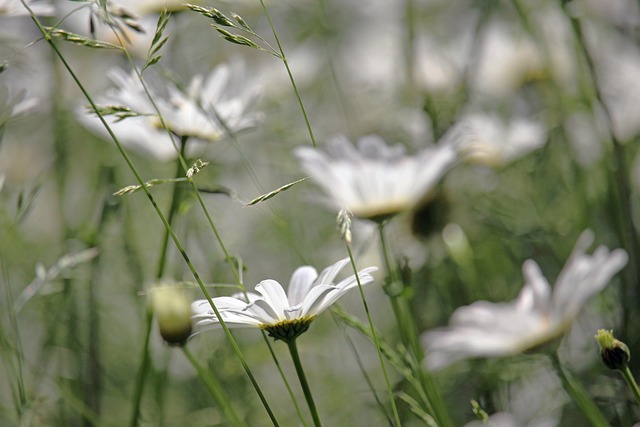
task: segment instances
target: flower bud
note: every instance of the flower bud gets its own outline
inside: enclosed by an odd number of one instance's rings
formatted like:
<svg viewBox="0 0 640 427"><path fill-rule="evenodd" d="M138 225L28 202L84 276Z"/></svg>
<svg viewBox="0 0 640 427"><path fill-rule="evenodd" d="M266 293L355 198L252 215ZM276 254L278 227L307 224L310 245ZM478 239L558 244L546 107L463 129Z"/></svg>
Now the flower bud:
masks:
<svg viewBox="0 0 640 427"><path fill-rule="evenodd" d="M157 321L162 338L170 345L183 345L191 334L192 330L191 315L191 304L182 291L175 287L163 286L152 289L151 296L151 303L150 308Z"/></svg>
<svg viewBox="0 0 640 427"><path fill-rule="evenodd" d="M626 368L630 359L630 352L626 344L614 338L612 330L608 330L600 329L595 336L596 341L600 344L600 353L603 363L609 368L615 370L622 370Z"/></svg>

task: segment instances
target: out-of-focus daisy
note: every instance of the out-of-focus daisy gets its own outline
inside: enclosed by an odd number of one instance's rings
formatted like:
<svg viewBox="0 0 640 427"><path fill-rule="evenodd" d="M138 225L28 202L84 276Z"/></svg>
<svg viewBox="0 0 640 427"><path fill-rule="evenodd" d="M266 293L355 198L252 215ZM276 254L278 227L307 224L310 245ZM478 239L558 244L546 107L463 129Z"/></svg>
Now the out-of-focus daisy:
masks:
<svg viewBox="0 0 640 427"><path fill-rule="evenodd" d="M538 25L545 24L545 30L541 35L541 40L536 41L522 28L499 21L490 22L483 33L474 72L469 74L472 86L478 93L498 98L506 98L512 96L520 87L528 82L543 79L553 79L564 87L571 87L573 83L573 59L570 28L566 25L566 21L556 6L542 7L529 17ZM554 25L547 27L550 22Z"/></svg>
<svg viewBox="0 0 640 427"><path fill-rule="evenodd" d="M430 369L440 369L458 360L471 357L494 357L517 354L547 342L563 334L570 326L582 307L590 297L601 291L615 274L627 263L627 253L619 248L611 252L604 246L599 246L591 256L585 253L595 237L587 230L580 237L571 255L557 279L553 291L534 260L527 260L522 267L526 282L517 299L508 303L496 303L480 301L456 310L452 316L449 327L429 332L422 336L426 349L426 363Z"/></svg>
<svg viewBox="0 0 640 427"><path fill-rule="evenodd" d="M28 9L24 6L20 0L0 0L0 17L5 16L12 16L29 15ZM47 1L37 1L27 0L26 3L36 16L50 16L54 14L54 6Z"/></svg>
<svg viewBox="0 0 640 427"><path fill-rule="evenodd" d="M102 106L116 106L129 108L135 116L119 120L115 117L109 117L111 127L124 144L151 154L156 158L162 160L175 158L176 152L173 144L162 124L161 117L168 130L177 137L194 138L201 142L214 142L220 140L225 134L225 126L233 132L237 132L253 127L260 121L261 114L246 112L260 94L257 84L246 84L239 66L221 65L212 71L205 81L201 76L195 76L185 91L169 81L165 97L147 84L151 96L160 112L159 116L135 73L128 74L120 69L110 70L109 76L116 86L96 102ZM105 132L97 117L92 113L83 115L82 120L90 129L97 130L104 135ZM195 147L195 151L202 151L203 143ZM240 88L236 79L242 79L242 84ZM195 146L190 142L191 155Z"/></svg>
<svg viewBox="0 0 640 427"><path fill-rule="evenodd" d="M287 294L277 281L269 279L261 281L255 288L257 293L237 294L230 297L217 297L213 300L227 327L256 327L267 331L273 338L287 342L295 339L309 328L311 322L322 312L334 303L348 291L357 286L356 276L352 275L336 284L334 280L339 273L349 262L348 257L322 270L320 276L312 266L300 266L291 277ZM207 300L197 300L192 305L196 332L208 329L221 327L219 321ZM373 282L372 272L378 269L374 267L369 267L358 271L360 283L366 285Z"/></svg>
<svg viewBox="0 0 640 427"><path fill-rule="evenodd" d="M315 179L339 209L345 208L357 217L378 221L386 219L415 205L435 186L443 175L453 166L457 159L456 151L451 144L433 145L412 156L407 156L402 145L388 146L379 136L373 135L360 138L357 149L344 136L337 137L328 142L327 152L306 147L299 147L295 152L305 171Z"/></svg>
<svg viewBox="0 0 640 427"><path fill-rule="evenodd" d="M463 156L472 161L493 166L502 165L517 159L542 146L546 141L546 131L540 123L525 118L516 118L509 122L505 122L495 115L480 113L476 113L462 117L457 125L452 128L448 137L453 140Z"/></svg>

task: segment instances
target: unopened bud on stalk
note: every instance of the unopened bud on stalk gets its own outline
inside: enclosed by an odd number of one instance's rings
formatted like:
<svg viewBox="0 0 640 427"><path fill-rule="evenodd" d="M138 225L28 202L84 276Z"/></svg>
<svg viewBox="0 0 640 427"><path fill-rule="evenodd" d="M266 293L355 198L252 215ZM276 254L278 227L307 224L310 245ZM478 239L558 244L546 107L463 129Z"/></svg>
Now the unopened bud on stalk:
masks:
<svg viewBox="0 0 640 427"><path fill-rule="evenodd" d="M609 368L615 370L622 370L626 368L631 356L628 346L622 342L614 338L612 330L608 330L600 329L594 337L600 346L600 353L603 363Z"/></svg>
<svg viewBox="0 0 640 427"><path fill-rule="evenodd" d="M151 292L150 309L157 320L161 336L169 345L176 346L180 346L184 345L191 334L192 330L191 315L191 305L189 301L181 290L175 287L165 286L155 288Z"/></svg>

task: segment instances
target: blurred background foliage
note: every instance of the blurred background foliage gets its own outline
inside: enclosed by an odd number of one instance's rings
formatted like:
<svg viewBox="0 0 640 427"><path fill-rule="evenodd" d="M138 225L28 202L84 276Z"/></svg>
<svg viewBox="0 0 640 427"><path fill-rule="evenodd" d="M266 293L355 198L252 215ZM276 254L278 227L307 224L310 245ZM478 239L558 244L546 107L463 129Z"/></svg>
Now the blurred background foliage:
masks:
<svg viewBox="0 0 640 427"><path fill-rule="evenodd" d="M583 380L614 425L630 426L639 414L627 399L621 382L600 366L592 337L598 327L614 328L635 354L639 351L637 245L639 167L637 163L640 93L639 5L634 1L468 0L299 0L266 3L292 69L319 145L336 133L352 138L375 133L412 151L440 140L455 124L474 114L485 115L483 138L510 140L503 128L521 117L544 127L543 145L505 160L499 155L458 165L419 208L394 220L390 226L391 247L412 286L412 306L421 331L445 324L454 309L477 300L510 301L522 287L521 262L532 257L553 282L582 230L593 229L599 243L628 250L631 262L600 297L593 300L561 347L569 367ZM113 192L136 182L112 143L84 128L77 119L86 101L27 16L0 16L0 84L9 103L22 89L39 102L28 113L0 122L0 260L2 288L0 342L5 378L0 386L0 425L128 425L132 396L144 341L147 289L153 284L163 227L142 192L117 198ZM263 84L263 95L252 110L264 112L265 120L255 129L211 144L201 158L212 163L194 179L201 189L228 189L236 196L204 192L203 197L232 255L243 262L243 279L248 288L268 277L286 284L297 265L309 264L320 268L346 256L332 211L314 199L319 190L308 180L264 203L248 208L242 202L302 177L291 149L311 142L283 65L276 57L222 40L205 17L185 11L172 14L161 61L146 72L144 77L161 84L167 74L180 85L228 60L246 62L244 81ZM385 396L374 349L366 339L327 314L316 320L299 345L326 426L388 425L363 374L368 373L379 396ZM579 414L561 394L544 360L532 354L507 360L461 362L436 376L457 425L473 420L469 399L477 399L486 411L522 410L527 421L551 413L552 425L585 425ZM141 425L227 425L183 354L165 346L153 330L152 370L143 397ZM211 332L195 337L188 345L219 379L251 426L270 425L252 388L222 333ZM174 227L206 283L233 283L232 272L192 196L183 197ZM299 420L257 331L240 330L233 332L283 426L299 425ZM106 71L115 66L131 69L122 54L55 41L94 97L111 87ZM28 285L64 256L95 247L98 255L52 277L16 312L15 302ZM271 44L275 42L259 1L201 2L240 16ZM79 2L56 1L55 16L42 18L45 23L89 36L89 19ZM354 248L361 266L382 264L373 227L355 221ZM397 340L390 308L378 285L367 290L376 325L391 344ZM173 177L175 166L132 151L133 160L144 179ZM177 251L170 245L167 276L176 282L193 280ZM521 384L537 390L539 413L526 413ZM342 308L362 318L360 297L354 292L341 301ZM164 211L169 208L170 185L150 189ZM407 426L422 425L406 405L400 405ZM138 65L144 61L146 46L130 46ZM137 12L151 22L151 34L158 15ZM294 368L282 357L284 371L292 377ZM276 354L286 357L284 346L275 345ZM400 390L403 386L399 375L391 373ZM201 297L194 286L189 297Z"/></svg>

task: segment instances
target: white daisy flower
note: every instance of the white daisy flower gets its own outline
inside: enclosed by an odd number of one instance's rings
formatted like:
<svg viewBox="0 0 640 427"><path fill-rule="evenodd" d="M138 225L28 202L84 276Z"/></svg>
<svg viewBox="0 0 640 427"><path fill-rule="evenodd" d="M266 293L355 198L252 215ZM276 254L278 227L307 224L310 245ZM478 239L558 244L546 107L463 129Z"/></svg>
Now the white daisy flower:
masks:
<svg viewBox="0 0 640 427"><path fill-rule="evenodd" d="M388 146L377 134L360 138L357 150L346 137L340 136L328 142L328 153L308 147L299 147L295 152L305 171L313 177L316 181L331 198L338 209L345 208L357 217L379 221L390 217L415 205L432 189L457 160L457 155L452 145L448 144L435 145L424 149L413 156L407 156L402 145Z"/></svg>
<svg viewBox="0 0 640 427"><path fill-rule="evenodd" d="M452 315L450 326L423 334L423 342L426 347L426 364L431 369L440 369L458 360L471 357L495 357L517 354L545 343L563 334L570 326L587 300L604 289L613 276L626 265L628 256L624 250L618 249L610 252L605 246L598 247L592 255L584 253L594 240L593 232L585 231L580 237L570 257L557 279L553 291L534 260L527 260L523 266L525 284L517 299L508 303L496 303L480 301L458 309Z"/></svg>
<svg viewBox="0 0 640 427"><path fill-rule="evenodd" d="M334 285L334 279L349 262L348 257L328 267L318 275L316 269L310 266L298 267L291 277L287 294L277 281L269 279L261 281L255 288L256 293L238 294L213 298L214 304L228 327L255 327L265 330L276 340L291 341L307 330L314 319L351 289L357 287L356 275L352 275ZM219 320L207 300L199 300L192 303L193 318L195 322L195 332L220 327ZM372 272L376 271L377 267L368 267L358 272L360 282L363 286L373 282Z"/></svg>
<svg viewBox="0 0 640 427"><path fill-rule="evenodd" d="M200 76L194 77L185 91L172 83L167 83L166 96L162 96L150 86L147 86L166 126L173 134L182 137L194 138L201 142L214 142L219 140L226 134L222 121L234 133L256 126L261 119L260 113L248 113L247 109L252 105L259 95L259 87L254 84L247 85L238 66L221 65L212 71L205 80ZM113 69L107 74L116 86L96 102L101 106L119 106L128 108L139 115L119 121L113 117L108 117L110 125L123 144L153 155L156 159L167 160L177 157L175 148L147 94L135 73L126 74L122 69ZM107 134L97 117L92 113L88 116L84 115L80 118L86 126L104 135ZM193 153L194 145L190 142L191 156L201 152L205 145L197 144Z"/></svg>

